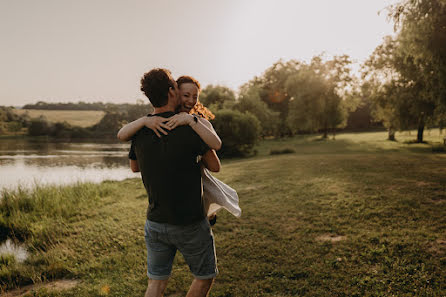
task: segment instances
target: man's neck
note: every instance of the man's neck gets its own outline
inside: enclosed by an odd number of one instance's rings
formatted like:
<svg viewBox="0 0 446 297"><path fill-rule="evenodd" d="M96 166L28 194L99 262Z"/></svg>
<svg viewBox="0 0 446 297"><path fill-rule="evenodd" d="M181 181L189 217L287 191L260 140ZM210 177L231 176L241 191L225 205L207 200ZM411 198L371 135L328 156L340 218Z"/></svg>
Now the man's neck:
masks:
<svg viewBox="0 0 446 297"><path fill-rule="evenodd" d="M168 112L175 112L175 108L171 106L167 105L166 106L160 107L155 107L154 112L154 114L158 114Z"/></svg>

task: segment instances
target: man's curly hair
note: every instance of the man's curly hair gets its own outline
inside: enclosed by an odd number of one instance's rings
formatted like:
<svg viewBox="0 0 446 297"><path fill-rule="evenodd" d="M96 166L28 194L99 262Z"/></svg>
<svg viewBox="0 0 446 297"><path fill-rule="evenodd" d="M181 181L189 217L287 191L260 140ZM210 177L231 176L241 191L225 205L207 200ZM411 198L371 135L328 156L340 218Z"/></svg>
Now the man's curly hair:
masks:
<svg viewBox="0 0 446 297"><path fill-rule="evenodd" d="M189 114L197 114L202 117L208 120L211 120L215 118L215 115L208 109L198 100L194 107L190 110ZM198 89L198 93L199 92L201 91L201 87L199 81L194 78L190 76L182 76L177 79L178 88L179 87L185 83L192 83L196 85Z"/></svg>
<svg viewBox="0 0 446 297"><path fill-rule="evenodd" d="M168 93L170 88L175 88L175 81L172 76L169 70L161 68L156 68L144 74L141 80L141 91L147 96L151 103L155 107L160 107L165 106L168 102Z"/></svg>

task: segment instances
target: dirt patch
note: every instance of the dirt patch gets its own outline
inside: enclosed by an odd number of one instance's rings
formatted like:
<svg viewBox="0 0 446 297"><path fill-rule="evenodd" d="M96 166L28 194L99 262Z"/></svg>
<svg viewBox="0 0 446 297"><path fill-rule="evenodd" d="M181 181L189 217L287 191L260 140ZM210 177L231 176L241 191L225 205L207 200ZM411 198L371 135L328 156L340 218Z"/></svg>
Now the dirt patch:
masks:
<svg viewBox="0 0 446 297"><path fill-rule="evenodd" d="M265 185L252 185L248 186L244 188L238 189L238 192L249 192L263 189L264 187L265 189Z"/></svg>
<svg viewBox="0 0 446 297"><path fill-rule="evenodd" d="M416 182L416 185L419 187L430 186L433 184L429 182L418 181L420 182Z"/></svg>
<svg viewBox="0 0 446 297"><path fill-rule="evenodd" d="M25 296L25 295L39 290L43 288L47 289L51 291L58 291L67 290L73 288L79 284L79 280L56 280L56 281L38 284L30 285L17 289L11 291L1 295L3 297L20 297Z"/></svg>
<svg viewBox="0 0 446 297"><path fill-rule="evenodd" d="M316 240L321 241L323 241L338 242L344 240L348 237L334 234L324 234L326 235L323 235L316 237Z"/></svg>
<svg viewBox="0 0 446 297"><path fill-rule="evenodd" d="M392 191L398 191L402 189L403 187L400 185L394 185L394 184L389 186L388 185L387 190Z"/></svg>
<svg viewBox="0 0 446 297"><path fill-rule="evenodd" d="M436 199L438 200L431 199L431 201L430 199L431 203L438 205L438 204L442 204L446 202L446 200L442 199Z"/></svg>
<svg viewBox="0 0 446 297"><path fill-rule="evenodd" d="M432 253L434 253L440 255L444 255L446 252L446 240L442 239L437 239L437 240L431 243L429 248L427 249Z"/></svg>

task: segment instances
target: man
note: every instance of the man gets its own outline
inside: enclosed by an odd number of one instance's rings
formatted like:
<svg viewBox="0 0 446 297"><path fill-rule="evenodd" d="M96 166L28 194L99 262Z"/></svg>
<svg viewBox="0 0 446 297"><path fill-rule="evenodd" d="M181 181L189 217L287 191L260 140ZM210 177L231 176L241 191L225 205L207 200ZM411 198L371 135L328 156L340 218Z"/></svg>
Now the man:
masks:
<svg viewBox="0 0 446 297"><path fill-rule="evenodd" d="M146 245L148 254L147 259L149 281L145 297L162 296L172 269L172 265L177 249L181 252L191 271L195 275L187 296L190 297L207 296L217 272L215 248L213 235L203 208L201 176L200 165L197 160L200 155L204 164L211 168L219 167L219 160L214 151L210 149L193 130L190 126L197 125L197 120L193 118L187 126L179 126L160 138L150 129L144 127L133 137L131 150L129 154L132 171L141 171L143 182L149 197L149 203L145 228ZM178 86L167 69L154 69L144 75L141 81L141 89L149 99L155 109L153 114L167 118L173 115L179 103Z"/></svg>

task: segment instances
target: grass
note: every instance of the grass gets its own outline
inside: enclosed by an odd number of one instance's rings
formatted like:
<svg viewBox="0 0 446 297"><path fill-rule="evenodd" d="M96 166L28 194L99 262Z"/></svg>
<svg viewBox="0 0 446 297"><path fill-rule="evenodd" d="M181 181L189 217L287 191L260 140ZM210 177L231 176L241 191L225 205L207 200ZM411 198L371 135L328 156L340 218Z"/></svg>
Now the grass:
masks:
<svg viewBox="0 0 446 297"><path fill-rule="evenodd" d="M94 125L100 121L104 115L104 111L93 111L85 110L87 111L73 110L34 110L14 109L14 112L21 115L22 114L28 113L31 118L37 118L42 115L46 117L49 122L63 122L65 121L74 126L85 127L89 127Z"/></svg>
<svg viewBox="0 0 446 297"><path fill-rule="evenodd" d="M385 133L339 134L337 140L317 141L315 136L303 136L290 139L265 141L257 148L258 154L256 158L227 160L217 177L238 190L243 215L239 220L222 211L214 229L220 273L209 296L446 296L446 153L432 153L431 144L404 144L406 135L397 135L398 142L384 142ZM3 288L50 279L71 278L82 281L75 288L60 292L37 290L33 296L143 296L147 281L143 229L147 199L141 180L133 179L120 182L105 182L98 185L84 184L67 187L44 187L28 192L24 190L4 193L0 210L3 229L21 239L31 252L30 259L19 264L8 256L0 261L0 280ZM166 291L166 296L184 296L192 278L182 257L178 255L175 261L172 278ZM269 155L270 150L285 148L294 149L294 154Z"/></svg>

